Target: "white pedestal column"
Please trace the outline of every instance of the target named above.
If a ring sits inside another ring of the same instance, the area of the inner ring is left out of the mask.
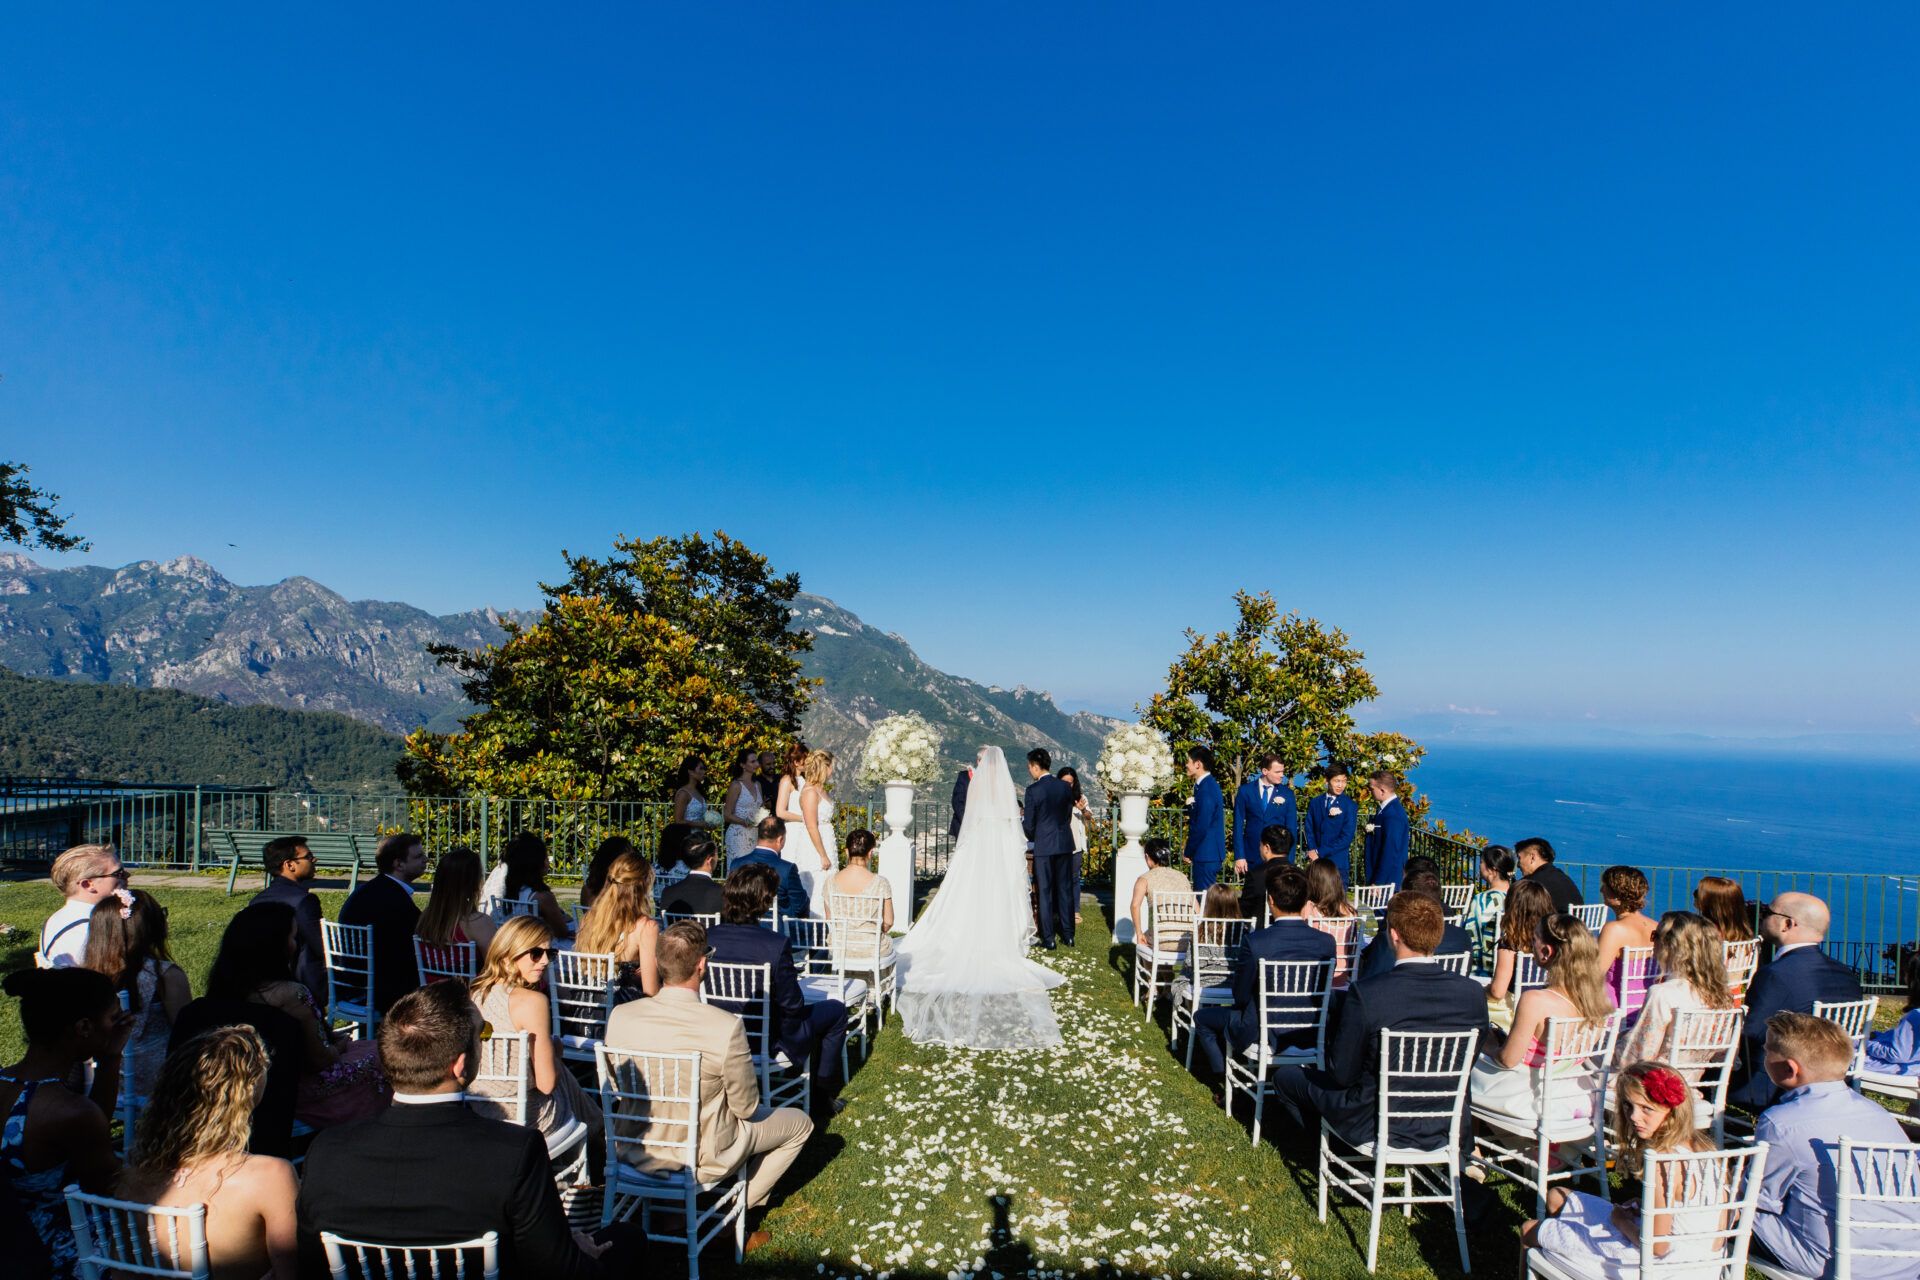
[[[912,924],[915,862],[914,846],[904,833],[912,821],[914,789],[910,782],[896,781],[885,786],[886,806],[884,816],[890,832],[879,845],[879,874],[886,876],[893,891],[893,934],[904,933]]]
[[[1148,829],[1149,796],[1144,793],[1130,792],[1121,795],[1119,827],[1125,841],[1116,852],[1114,878],[1114,939],[1116,943],[1131,944],[1135,939],[1130,912],[1136,881],[1146,873],[1147,867],[1141,838]]]

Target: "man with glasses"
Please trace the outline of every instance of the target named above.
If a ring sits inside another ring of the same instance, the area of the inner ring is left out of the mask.
[[[253,903],[270,902],[286,903],[294,909],[299,940],[299,952],[295,960],[294,977],[308,988],[318,1006],[326,1008],[328,994],[321,925],[322,913],[319,901],[307,886],[317,873],[314,856],[302,838],[297,836],[281,836],[265,844],[262,860],[270,879],[268,885],[251,899]]]
[[[112,844],[82,844],[68,849],[55,859],[49,875],[66,902],[48,917],[40,933],[35,959],[37,966],[44,968],[79,966],[85,952],[93,906],[128,884],[128,874]]]
[[[1829,924],[1829,910],[1823,900],[1806,893],[1783,892],[1761,909],[1760,935],[1774,947],[1772,961],[1760,967],[1746,991],[1744,1080],[1737,1080],[1730,1101],[1757,1111],[1773,1106],[1781,1092],[1765,1068],[1768,1019],[1779,1012],[1791,1012],[1812,1015],[1814,1002],[1849,1002],[1863,998],[1854,971],[1821,950]]]

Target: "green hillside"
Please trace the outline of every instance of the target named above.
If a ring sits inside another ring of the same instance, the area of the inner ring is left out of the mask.
[[[263,705],[231,706],[210,698],[170,690],[28,678],[0,668],[0,774],[151,782],[264,783],[315,790],[393,789],[396,785],[393,770],[402,739],[340,713],[291,711]]]

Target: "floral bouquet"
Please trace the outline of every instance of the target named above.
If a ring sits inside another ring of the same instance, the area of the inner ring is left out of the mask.
[[[869,788],[881,787],[891,782],[904,781],[920,787],[930,784],[939,776],[941,737],[929,722],[917,713],[910,712],[886,717],[875,725],[864,747],[859,780]]]
[[[1107,738],[1094,771],[1111,794],[1156,792],[1173,779],[1174,763],[1172,752],[1163,734],[1145,724],[1133,724],[1117,730]]]

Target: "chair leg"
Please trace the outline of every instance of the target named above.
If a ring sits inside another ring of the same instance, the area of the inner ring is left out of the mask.
[[[686,1232],[689,1274],[689,1280],[698,1280],[699,1254],[699,1223],[695,1193],[689,1193],[686,1197],[683,1210],[683,1220]]]
[[[1318,1206],[1319,1221],[1324,1224],[1327,1218],[1329,1193],[1328,1186],[1328,1139],[1323,1129],[1320,1136],[1319,1165]]]
[[[1249,1144],[1257,1147],[1260,1140],[1266,1090],[1271,1087],[1271,1079],[1263,1075],[1256,1083],[1253,1090],[1254,1110]]]
[[[1384,1196],[1384,1168],[1376,1162],[1371,1185],[1370,1223],[1367,1264],[1369,1274],[1375,1273],[1377,1268],[1377,1255]]]
[[[1455,1231],[1461,1259],[1463,1273],[1471,1273],[1471,1268],[1462,1194],[1462,1177],[1457,1155],[1448,1167]]]
[[[1196,1021],[1188,1028],[1187,1043],[1185,1058],[1185,1066],[1188,1071],[1192,1070],[1195,1042],[1197,1038],[1197,1012]]]

